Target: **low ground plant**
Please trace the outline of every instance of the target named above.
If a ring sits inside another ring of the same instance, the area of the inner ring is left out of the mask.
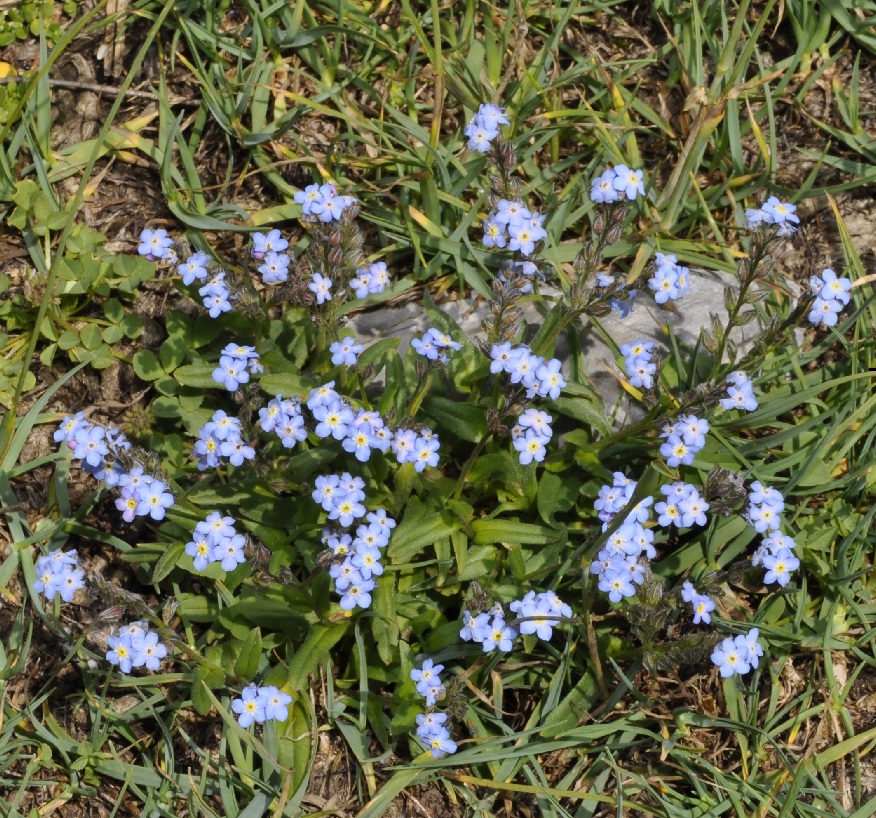
[[[420,224],[410,235],[438,248],[429,262],[418,252],[417,279],[428,281],[443,253],[457,254],[458,293],[480,316],[479,332],[464,331],[427,287],[422,288],[423,325],[411,339],[357,337],[348,319],[364,311],[377,314],[414,284],[375,227],[388,219],[389,207],[325,171],[290,191],[279,220],[232,226],[245,235],[236,255],[220,240],[218,210],[182,217],[189,230],[144,225],[136,255],[110,255],[103,238],[32,180],[9,186],[8,217],[37,258],[59,238],[63,249],[0,309],[19,368],[7,374],[6,403],[13,407],[29,386],[20,370],[32,352],[42,364],[79,363],[20,418],[8,413],[1,429],[0,494],[13,542],[0,569],[4,585],[17,576],[23,591],[0,661],[2,678],[12,680],[24,670],[36,618],[82,673],[89,740],[76,739],[58,721],[16,701],[0,727],[27,765],[18,800],[42,772],[63,764],[71,791],[91,793],[111,778],[150,814],[302,815],[324,734],[339,733],[356,763],[361,817],[383,816],[401,791],[438,781],[454,814],[490,815],[498,792],[524,794],[542,815],[592,815],[601,810],[675,814],[791,814],[804,787],[814,816],[839,805],[820,771],[852,754],[858,802],[861,790],[860,749],[875,737],[844,722],[845,739],[797,757],[775,737],[798,731],[810,703],[780,701],[779,683],[800,651],[850,651],[867,657],[872,507],[861,501],[872,488],[874,304],[865,274],[838,218],[844,253],[798,288],[774,269],[802,227],[793,196],[729,176],[719,195],[742,189],[731,210],[740,249],[721,255],[735,277],[694,342],[685,343],[662,317],[696,300],[704,243],[675,237],[691,215],[684,161],[706,145],[695,141],[663,189],[639,159],[633,127],[620,116],[596,167],[555,194],[545,173],[533,184],[532,143],[520,110],[495,102],[471,101],[439,180],[420,188],[426,214],[404,198],[391,224]],[[45,413],[47,402],[86,363],[102,368],[124,361],[151,390],[149,404],[125,416],[124,429],[79,406],[61,418]],[[129,353],[143,326],[129,312],[145,281],[166,283],[178,297],[161,319],[162,339]],[[609,406],[590,384],[582,337],[597,334],[613,352],[621,400]],[[13,480],[50,465],[53,515],[35,523],[21,512]],[[705,728],[732,734],[740,771],[716,769],[691,738]],[[123,559],[140,587],[128,587],[85,564],[82,546],[93,538]],[[668,675],[680,684],[708,678],[718,700],[674,704],[651,694]],[[647,313],[658,317],[654,334],[618,345],[602,320]],[[55,451],[36,463],[17,462],[32,428],[52,421]],[[161,758],[137,726],[146,719],[165,734]],[[203,747],[188,720],[217,727],[218,744]],[[70,503],[70,474],[90,489],[80,506]],[[449,228],[439,215],[442,195],[465,229]],[[96,612],[87,628],[71,621],[70,605]],[[83,521],[97,507],[112,515],[104,528]],[[179,188],[175,204],[197,201],[202,192]],[[161,132],[180,138],[164,105]],[[183,774],[175,756],[184,752],[198,763]],[[561,758],[555,775],[541,765],[544,757]],[[716,83],[712,105],[728,102]],[[178,183],[166,161],[162,181]],[[123,690],[136,700],[120,712]],[[279,115],[278,133],[295,118]]]

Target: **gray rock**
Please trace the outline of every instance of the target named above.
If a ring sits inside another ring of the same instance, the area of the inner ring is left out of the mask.
[[[662,353],[669,354],[666,326],[685,344],[694,345],[702,327],[710,326],[712,312],[723,322],[728,318],[724,303],[724,287],[736,284],[736,276],[725,273],[695,269],[690,271],[691,289],[686,298],[664,307],[655,303],[648,293],[640,293],[630,314],[623,320],[613,313],[599,320],[602,330],[619,346],[641,338],[655,341]],[[614,352],[597,331],[591,329],[583,341],[587,374],[591,384],[602,397],[606,414],[620,424],[641,415],[640,407],[627,399],[615,376],[621,374]],[[430,326],[422,304],[408,303],[400,306],[385,306],[351,316],[347,327],[366,345],[387,337],[401,337],[400,351],[406,350],[412,339]],[[485,338],[481,323],[489,314],[489,305],[483,298],[473,295],[471,299],[450,299],[438,304],[455,321],[468,338]],[[746,352],[762,329],[760,322],[755,321],[746,326],[735,328],[730,336],[742,353]],[[539,327],[543,320],[537,304],[527,303],[522,310],[530,327]],[[557,343],[556,356],[565,361],[569,352],[564,338]],[[546,298],[557,298],[561,292],[556,288],[542,285],[541,292]]]

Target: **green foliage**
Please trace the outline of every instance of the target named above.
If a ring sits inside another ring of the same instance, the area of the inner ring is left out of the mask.
[[[63,16],[68,18],[75,15],[81,0],[69,0],[62,4],[57,4],[51,0],[21,0],[10,7],[0,8],[0,48],[7,46],[14,41],[38,37],[43,33],[51,44],[60,39],[62,22],[56,15],[56,10],[59,6]]]
[[[163,317],[166,338],[131,355],[132,370],[152,391],[148,408],[129,420],[138,442],[171,481],[178,501],[168,519],[124,540],[82,523],[97,497],[71,509],[65,455],[54,455],[50,518],[37,528],[18,505],[16,478],[47,462],[17,463],[32,426],[55,421],[40,404],[11,429],[0,471],[0,500],[14,545],[2,553],[0,589],[20,572],[27,584],[0,648],[0,679],[15,680],[33,659],[34,621],[56,635],[82,683],[79,691],[57,668],[29,702],[5,701],[0,736],[18,773],[9,803],[13,815],[43,778],[61,781],[60,799],[78,798],[112,782],[146,814],[299,815],[326,730],[346,744],[366,816],[383,816],[398,793],[440,779],[456,814],[493,815],[518,798],[543,816],[638,812],[659,815],[868,815],[861,765],[874,734],[859,723],[850,693],[866,667],[873,636],[872,523],[876,308],[862,287],[837,330],[792,344],[777,333],[751,358],[735,352],[726,327],[713,327],[693,346],[670,335],[663,389],[642,422],[620,430],[590,386],[582,354],[562,398],[547,405],[562,438],[542,467],[524,467],[488,418],[503,405],[484,356],[427,297],[429,320],[464,344],[447,368],[424,373],[391,337],[369,346],[353,372],[329,364],[326,333],[307,309],[277,300],[268,319],[196,317],[175,309]],[[473,240],[488,194],[471,188],[483,167],[463,151],[458,125],[484,99],[509,105],[522,195],[552,210],[545,268],[568,276],[593,210],[582,197],[594,170],[623,159],[668,182],[606,259],[633,280],[658,249],[704,267],[735,271],[740,252],[732,225],[779,169],[781,106],[805,107],[806,93],[838,64],[847,35],[873,49],[858,8],[789,1],[783,6],[793,54],[762,60],[781,5],[654,3],[649,10],[672,36],[646,52],[604,60],[580,51],[579,27],[631,22],[629,4],[554,3],[494,8],[481,3],[402,5],[397,21],[384,26],[371,3],[246,3],[232,19],[227,2],[181,2],[163,25],[177,67],[204,90],[201,109],[179,119],[160,83],[158,134],[137,133],[136,147],[155,163],[169,207],[200,248],[207,230],[249,231],[300,216],[283,162],[309,169],[361,198],[370,241],[399,275],[390,292],[364,302],[370,308],[423,282],[489,297],[496,259]],[[799,583],[769,594],[745,564],[754,536],[741,517],[715,518],[707,529],[661,538],[644,607],[609,607],[585,570],[603,538],[592,504],[616,468],[640,478],[641,497],[676,476],[656,458],[655,428],[688,390],[724,375],[734,357],[756,375],[761,407],[749,416],[721,415],[688,476],[705,483],[726,468],[775,485],[793,500],[792,521],[804,565]],[[53,186],[67,167],[35,137],[51,95],[34,92],[35,102],[15,139],[33,153],[24,179],[3,178],[6,219],[30,254],[33,271],[20,287],[0,277],[0,402],[15,410],[19,377],[32,389],[28,341],[37,337],[40,360],[108,366],[143,329],[134,309],[138,286],[154,275],[148,261],[107,253],[104,236],[76,221],[75,202],[63,207]],[[256,410],[274,395],[299,396],[333,378],[343,393],[399,422],[413,414],[441,437],[442,467],[419,473],[377,453],[364,468],[336,444],[311,437],[290,453],[263,435],[259,466],[199,474],[191,458],[191,442],[216,409],[244,413],[253,440]],[[150,676],[110,675],[97,644],[65,633],[63,618],[32,591],[34,547],[72,547],[71,534],[118,547],[142,584],[170,603],[153,612],[143,600],[104,588],[102,601],[146,618],[176,638],[173,670]],[[366,476],[369,508],[382,504],[398,521],[370,610],[350,615],[340,611],[322,562],[321,515],[308,496],[317,475],[343,469]],[[529,638],[515,657],[484,657],[459,640],[461,608],[516,599],[529,589],[556,588],[581,616],[546,645]],[[752,681],[718,685],[704,674],[712,636],[691,630],[671,592],[685,576],[721,589],[724,629],[743,619],[757,624],[770,649]],[[831,139],[798,195],[824,193],[821,166],[855,174],[828,190],[847,190],[873,180],[873,149],[857,97],[865,66],[856,58],[848,86],[833,82],[837,117],[813,125]],[[421,705],[408,675],[428,653],[448,665],[461,681],[445,703],[461,715],[459,755],[431,762],[408,736]],[[258,549],[245,567],[197,573],[183,547],[195,523],[216,508],[233,515]],[[253,735],[238,726],[229,703],[250,681],[281,686],[295,695],[288,721]],[[211,379],[220,349],[231,339],[257,345],[267,371],[234,401]],[[657,70],[660,82],[690,91],[692,127],[684,137],[648,85]],[[217,188],[207,183],[199,151],[214,123],[234,160]],[[275,203],[248,216],[237,203],[237,170],[245,167],[273,189]],[[544,299],[543,355],[567,326],[573,346],[579,319]],[[744,287],[727,295],[736,324],[751,310],[790,316],[783,297],[756,302]],[[814,752],[795,741],[815,717],[846,737]],[[64,155],[71,168],[121,148],[107,136]],[[60,690],[89,727],[73,736],[49,700]],[[0,124],[24,97],[22,84],[0,85]],[[218,720],[221,742],[203,747],[194,714]],[[336,124],[323,146],[307,138],[314,120]],[[864,275],[839,218],[847,267]],[[848,801],[834,786],[837,762],[853,786]],[[149,18],[161,4],[142,3],[134,16]],[[377,779],[374,768],[390,757],[394,766]],[[727,747],[723,765],[707,750]],[[361,304],[336,304],[336,317]],[[692,698],[667,681],[677,675]]]
[[[47,298],[49,305],[39,329],[40,338],[39,360],[49,366],[59,354],[74,362],[87,361],[97,369],[107,368],[120,354],[119,343],[137,338],[142,331],[142,321],[130,311],[138,286],[153,277],[152,267],[143,258],[114,255],[105,249],[106,236],[82,223],[76,224],[69,233],[65,253],[54,260],[53,293],[46,292],[47,279],[40,244],[50,242],[54,232],[63,230],[71,216],[69,209],[60,209],[34,181],[24,180],[18,184],[12,198],[13,209],[7,220],[8,224],[39,242],[32,249],[34,267],[27,272],[23,286],[14,291],[8,289],[8,278],[4,278],[7,295],[0,307],[0,319],[6,327],[6,346],[23,353],[22,340],[33,330],[40,302]],[[0,382],[0,401],[8,406],[14,392],[16,361],[7,359]]]

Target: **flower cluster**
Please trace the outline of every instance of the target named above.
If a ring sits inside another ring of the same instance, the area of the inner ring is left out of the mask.
[[[659,514],[658,524],[662,526],[675,526],[679,528],[688,528],[696,525],[703,526],[707,524],[706,513],[711,506],[700,496],[697,487],[677,480],[674,484],[661,486],[661,492],[666,496],[666,500],[655,504],[654,508],[655,513]]]
[[[484,652],[489,652],[495,649],[505,652],[512,650],[513,641],[518,634],[517,630],[506,623],[504,610],[501,605],[497,604],[487,612],[480,613],[474,616],[467,610],[463,610],[463,627],[460,632],[460,637],[465,641],[471,641],[481,644]]]
[[[348,282],[357,298],[364,298],[371,294],[382,294],[389,283],[389,276],[386,263],[381,261],[372,263],[367,267],[357,269],[355,277]]]
[[[336,187],[330,183],[319,185],[311,185],[293,195],[295,202],[302,205],[303,217],[326,223],[339,220],[346,209],[353,207],[357,202],[354,197],[338,194]]]
[[[513,601],[508,606],[509,610],[517,615],[520,627],[519,632],[524,635],[535,634],[538,638],[547,641],[552,637],[552,630],[561,620],[572,618],[572,609],[552,591],[540,593],[531,590],[522,599]],[[468,610],[463,610],[463,625],[459,636],[465,641],[470,641],[481,644],[484,652],[490,652],[496,649],[505,652],[512,650],[513,640],[518,636],[518,629],[506,623],[506,614],[502,606],[497,603],[487,611],[474,615]]]
[[[652,360],[653,351],[656,345],[653,341],[645,341],[641,338],[630,344],[621,345],[620,351],[624,358],[624,366],[631,385],[638,388],[647,389],[653,388],[657,365]]]
[[[521,345],[512,347],[509,341],[501,344],[494,344],[490,351],[491,362],[490,370],[494,375],[503,372],[509,375],[511,384],[520,384],[527,389],[527,398],[532,400],[535,396],[556,400],[566,383],[561,372],[561,362],[557,359],[545,359],[532,353],[528,347]]]
[[[790,573],[800,567],[800,561],[793,553],[797,543],[792,537],[782,534],[778,531],[772,531],[764,538],[752,558],[752,566],[763,566],[766,570],[764,578],[764,584],[778,583],[782,588],[790,582]]]
[[[330,437],[341,442],[344,450],[354,454],[359,462],[367,462],[375,449],[385,452],[389,448],[390,438],[384,422],[377,412],[362,410],[355,412],[333,388],[334,380],[311,391],[307,404],[316,423],[315,434],[323,439]]]
[[[422,742],[431,752],[433,758],[440,758],[445,755],[455,753],[458,745],[451,739],[449,730],[445,725],[448,717],[446,713],[431,712],[417,715],[417,735]]]
[[[424,661],[421,669],[415,669],[410,672],[410,677],[416,684],[416,691],[426,699],[426,707],[432,707],[445,695],[445,687],[440,678],[440,673],[444,669],[444,665],[435,665],[430,657]]]
[[[220,512],[214,511],[195,526],[192,540],[185,547],[185,552],[193,558],[194,568],[198,571],[204,571],[210,564],[219,562],[224,571],[233,571],[237,566],[246,562],[245,550],[246,540],[244,535],[238,534],[234,526],[236,521],[232,517],[222,516]]]
[[[776,225],[778,229],[777,234],[781,236],[789,236],[798,229],[793,225],[799,224],[799,217],[795,215],[796,206],[790,203],[782,202],[775,196],[771,196],[761,207],[746,210],[747,228],[752,230],[762,226]]]
[[[231,706],[234,713],[238,714],[238,722],[241,727],[248,728],[254,723],[261,724],[269,720],[284,722],[288,719],[288,706],[292,701],[292,697],[273,685],[265,686],[258,686],[251,684],[243,689],[240,697],[233,700]]]
[[[702,622],[710,625],[711,619],[710,613],[715,610],[715,602],[707,595],[699,594],[694,587],[689,581],[685,581],[682,588],[682,596],[683,600],[691,604],[694,612],[693,623],[698,624]]]
[[[41,556],[37,559],[35,567],[36,579],[33,589],[42,594],[51,601],[58,594],[64,602],[71,602],[76,591],[85,587],[84,576],[84,571],[78,564],[77,553],[75,549],[64,552],[59,548],[46,555]]]
[[[225,271],[219,270],[212,275],[204,286],[199,288],[198,292],[202,299],[202,303],[211,318],[217,318],[222,314],[231,310],[232,293],[227,284]]]
[[[630,479],[620,472],[613,472],[613,485],[603,485],[600,489],[597,499],[594,503],[594,507],[598,514],[599,519],[603,522],[602,531],[607,530],[611,521],[618,512],[626,506],[631,499],[638,483]],[[649,496],[638,502],[629,513],[625,519],[625,523],[637,522],[643,524],[647,522],[649,517],[648,509],[653,502],[653,498]]]
[[[429,328],[422,337],[412,339],[411,346],[416,352],[429,360],[446,363],[448,358],[444,350],[449,349],[456,351],[461,350],[461,344],[436,328]]]
[[[785,507],[784,499],[781,493],[775,489],[763,486],[759,481],[754,481],[749,494],[748,520],[758,533],[763,533],[769,530],[778,531],[781,524],[781,515]]]
[[[391,448],[396,457],[398,463],[403,464],[407,462],[413,463],[416,471],[421,472],[425,470],[426,466],[436,467],[439,461],[439,452],[440,442],[436,434],[427,428],[423,428],[418,432],[411,429],[398,428],[391,442]]]
[[[355,520],[365,516],[366,510],[361,501],[365,499],[364,481],[360,476],[353,477],[349,472],[345,472],[340,475],[322,475],[316,478],[315,487],[312,493],[313,500],[327,512],[329,520],[337,520],[339,525],[346,527],[352,526]]]
[[[528,408],[521,414],[511,432],[514,448],[519,454],[519,462],[523,465],[528,465],[533,461],[542,462],[546,454],[546,447],[552,438],[553,432],[550,424],[553,420],[552,416],[543,411],[532,408]]]
[[[728,397],[719,401],[720,406],[726,410],[743,409],[751,413],[758,408],[758,402],[754,394],[752,384],[747,375],[741,371],[736,371],[729,374],[726,380]]]
[[[138,254],[145,256],[149,261],[166,260],[176,260],[176,255],[173,248],[173,240],[164,229],[145,229],[141,232],[138,250]]]
[[[381,549],[388,545],[391,531],[397,524],[382,508],[367,514],[366,523],[357,527],[355,537],[329,530],[325,532],[324,539],[335,556],[342,560],[332,564],[329,572],[334,581],[335,591],[341,596],[340,605],[343,610],[351,610],[356,607],[367,608],[371,605],[371,592],[376,586],[376,578],[384,573],[384,568],[381,562]],[[329,510],[329,519],[336,520],[343,528],[352,525],[355,519],[365,515],[365,510],[361,503],[365,494],[360,490],[365,482],[346,473],[339,477],[335,475],[317,479],[313,497],[325,510]],[[358,512],[337,513],[338,503],[332,501],[332,497],[338,494]]]
[[[635,586],[644,583],[646,562],[657,555],[653,546],[654,534],[650,529],[644,527],[643,523],[647,521],[649,513],[646,506],[638,512],[634,512],[608,539],[604,548],[600,550],[590,566],[590,572],[599,577],[598,588],[608,594],[610,601],[615,602],[635,594]]]
[[[65,441],[75,457],[82,460],[81,467],[109,486],[119,488],[121,496],[116,500],[116,508],[123,512],[123,519],[128,522],[139,516],[147,516],[156,521],[163,520],[166,510],[174,505],[174,498],[166,483],[146,473],[142,465],[136,462],[131,454],[131,445],[118,429],[108,429],[85,420],[82,412],[72,416],[66,416],[53,436],[56,442]]]
[[[690,272],[688,268],[678,264],[678,258],[674,255],[665,255],[658,252],[656,256],[656,268],[653,276],[647,282],[654,295],[655,301],[659,304],[663,304],[669,300],[675,300],[684,298],[690,290],[689,276]]]
[[[510,125],[505,115],[504,109],[492,104],[486,103],[480,105],[478,111],[463,131],[468,139],[468,149],[485,154],[491,147],[491,143],[499,136],[499,125]]]
[[[675,422],[664,425],[660,435],[665,441],[660,448],[661,455],[665,457],[669,466],[690,465],[699,451],[705,446],[705,436],[709,430],[709,422],[703,418],[698,418],[692,414],[679,416]]]
[[[631,201],[645,194],[642,170],[633,170],[622,164],[607,169],[592,182],[590,196],[593,202],[603,204],[608,204],[620,201],[623,197]]]
[[[811,276],[810,281],[810,291],[815,297],[807,319],[814,325],[834,326],[837,322],[838,315],[849,302],[852,283],[850,279],[843,277],[838,277],[833,270],[826,267],[819,276]]]
[[[267,432],[275,432],[280,438],[281,444],[286,448],[294,448],[297,442],[305,440],[308,434],[304,426],[304,418],[301,410],[300,401],[296,398],[286,399],[282,395],[278,395],[264,407],[259,410],[259,423],[262,429]]]
[[[520,618],[519,629],[521,635],[535,634],[539,639],[547,641],[551,639],[554,627],[563,619],[572,619],[572,610],[570,606],[562,601],[553,591],[538,593],[530,591],[520,600],[511,601],[508,608]]]
[[[547,231],[543,228],[544,215],[529,210],[523,203],[501,199],[498,203],[496,210],[491,212],[483,223],[484,234],[482,242],[485,247],[507,248],[512,251],[518,251],[524,255],[531,255],[535,250],[535,244],[547,236]]]
[[[742,676],[758,666],[759,659],[763,654],[763,649],[758,641],[759,629],[753,628],[748,634],[724,639],[711,655],[712,662],[719,667],[720,675],[725,678],[738,674]]]
[[[242,438],[242,427],[239,419],[228,415],[223,410],[217,410],[207,424],[199,430],[199,439],[195,442],[193,453],[198,458],[197,466],[200,471],[218,467],[226,461],[236,467],[242,466],[243,461],[255,459],[255,449]]]
[[[228,391],[235,392],[240,385],[249,382],[250,375],[262,373],[263,368],[259,361],[259,356],[254,347],[230,343],[221,352],[218,367],[212,372],[212,377],[215,382],[223,385]]]
[[[158,634],[149,630],[146,622],[138,621],[119,628],[118,633],[107,638],[107,643],[110,649],[106,654],[105,658],[111,665],[116,666],[124,673],[130,673],[133,668],[144,667],[151,671],[156,671],[160,668],[161,660],[167,656],[168,651],[166,645],[159,641]]]
[[[333,342],[330,346],[329,350],[332,354],[331,360],[334,365],[343,365],[351,367],[356,365],[359,356],[364,350],[363,345],[356,343],[354,338],[348,336],[343,339]]]

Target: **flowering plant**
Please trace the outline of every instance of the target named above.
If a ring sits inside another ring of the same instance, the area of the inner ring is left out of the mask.
[[[397,337],[367,343],[346,322],[351,308],[383,304],[393,293],[387,262],[366,258],[357,200],[328,182],[297,192],[303,237],[293,247],[280,229],[253,232],[243,266],[226,264],[207,249],[189,253],[164,230],[144,230],[138,252],[167,272],[202,311],[196,318],[173,312],[158,356],[146,349],[134,357],[135,368],[158,392],[151,409],[162,425],[135,439],[75,415],[66,417],[55,435],[84,469],[112,490],[123,522],[149,521],[158,543],[139,544],[137,558],[155,583],[174,582],[178,617],[200,631],[195,645],[136,621],[109,638],[106,661],[123,673],[172,661],[192,663],[192,702],[202,713],[219,706],[243,728],[280,723],[287,739],[309,718],[302,694],[309,678],[333,656],[343,674],[392,687],[392,714],[380,728],[386,745],[408,736],[411,749],[442,759],[473,741],[460,728],[473,707],[464,680],[489,674],[517,651],[554,659],[559,643],[583,652],[594,699],[607,696],[604,662],[633,655],[648,672],[676,666],[710,667],[724,679],[756,672],[770,647],[753,623],[734,618],[724,597],[731,584],[788,587],[800,565],[798,543],[782,517],[787,501],[779,489],[732,468],[719,430],[760,406],[755,384],[768,350],[807,316],[812,324],[834,327],[851,299],[851,281],[825,269],[785,319],[768,322],[760,343],[740,355],[732,330],[755,319],[759,282],[771,274],[771,253],[795,231],[794,205],[773,198],[746,213],[750,250],[726,299],[726,317],[703,329],[688,366],[644,336],[617,346],[617,378],[642,419],[614,428],[597,395],[555,353],[563,331],[644,309],[644,295],[660,310],[697,296],[691,272],[675,254],[656,252],[650,267],[633,281],[609,267],[605,256],[649,193],[644,171],[617,164],[593,179],[587,200],[592,226],[573,264],[558,274],[539,255],[551,240],[550,212],[540,213],[521,195],[513,143],[501,129],[511,125],[500,107],[484,104],[466,129],[469,150],[484,153],[492,167],[481,245],[496,256],[491,301],[475,337],[425,295],[426,328],[404,347]],[[37,591],[68,601],[86,583],[66,555],[41,557]],[[616,622],[620,647],[607,653],[593,628],[597,616]],[[535,300],[547,311],[542,326],[528,326],[523,307]],[[291,740],[278,750],[285,765],[293,752]],[[224,705],[213,693],[226,688]]]

